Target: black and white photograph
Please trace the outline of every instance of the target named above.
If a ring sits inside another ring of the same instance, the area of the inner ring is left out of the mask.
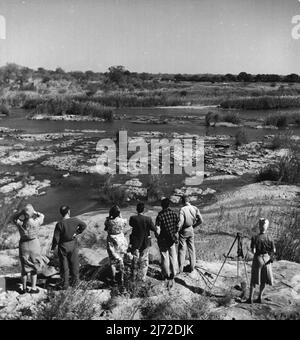
[[[135,338],[146,336],[200,336],[200,320],[300,320],[300,0],[0,0],[0,320],[100,320],[102,334]]]

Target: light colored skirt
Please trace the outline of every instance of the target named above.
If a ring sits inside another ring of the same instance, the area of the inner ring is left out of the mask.
[[[128,243],[123,233],[121,233],[117,235],[109,235],[107,238],[107,249],[111,265],[115,265],[118,264],[123,265],[124,256],[127,252],[128,247]]]
[[[32,274],[36,274],[40,271],[42,270],[45,265],[46,264],[44,259],[41,254],[41,250],[39,240],[37,239],[32,239],[34,240],[26,241],[20,241],[19,246],[19,254],[22,270],[22,274],[23,276],[30,273]]]
[[[272,269],[272,265],[271,263],[267,264],[271,257],[267,254],[263,255],[254,255],[252,266],[251,280],[251,284],[254,285],[258,285],[265,284],[270,285],[272,286],[274,282]]]

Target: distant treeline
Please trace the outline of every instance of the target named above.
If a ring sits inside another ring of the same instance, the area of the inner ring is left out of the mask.
[[[101,83],[104,90],[124,88],[128,89],[143,88],[156,89],[161,82],[171,82],[175,83],[182,82],[248,82],[261,82],[276,83],[280,82],[291,83],[300,83],[300,76],[297,74],[282,75],[274,74],[258,74],[254,75],[246,72],[242,72],[236,75],[232,74],[219,75],[209,74],[162,74],[164,73],[155,74],[143,72],[144,73],[131,72],[123,66],[113,66],[109,68],[107,72],[102,73],[98,72],[94,72],[90,70],[85,72],[77,71],[66,72],[61,67],[54,70],[49,70],[42,68],[35,70],[14,64],[8,64],[0,68],[0,85],[4,86],[13,83],[18,84],[20,88],[24,87],[25,90],[34,90],[34,80],[39,79],[44,85],[52,81],[62,81],[60,80],[73,81],[82,85],[89,84],[90,88],[88,89],[92,95],[95,88],[92,83]]]
[[[295,83],[300,83],[300,76],[297,74],[282,75],[272,74],[260,74],[254,75],[244,72],[242,72],[237,75],[232,74],[220,75],[214,75],[210,74],[204,75],[186,75],[182,74],[170,75],[164,77],[163,80],[173,80],[179,82],[185,81],[200,82],[257,82],[278,83],[276,82]]]

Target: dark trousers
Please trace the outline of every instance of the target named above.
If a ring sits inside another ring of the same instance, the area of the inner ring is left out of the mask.
[[[60,264],[61,276],[63,283],[63,288],[66,289],[70,287],[70,282],[72,286],[76,285],[79,281],[79,258],[77,241],[75,240],[70,242],[60,244],[58,247],[58,253]],[[71,283],[70,281],[70,275],[71,276]]]

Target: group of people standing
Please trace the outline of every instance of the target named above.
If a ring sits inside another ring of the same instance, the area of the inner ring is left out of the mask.
[[[138,203],[136,208],[137,213],[129,218],[129,224],[132,230],[128,243],[124,233],[127,225],[127,220],[122,218],[120,209],[116,204],[111,208],[105,222],[105,230],[107,234],[107,251],[109,256],[113,285],[118,283],[117,276],[119,272],[119,283],[124,283],[124,256],[130,254],[132,279],[145,281],[147,276],[151,243],[151,231],[156,236],[161,258],[162,278],[167,281],[168,288],[173,287],[175,275],[185,271],[186,253],[188,253],[189,265],[188,271],[192,273],[195,269],[196,261],[196,255],[194,235],[194,228],[202,224],[203,220],[199,209],[191,204],[187,196],[182,196],[182,208],[178,215],[170,206],[170,201],[167,197],[161,200],[161,210],[158,214],[154,223],[151,217],[145,216],[145,203]],[[18,228],[20,234],[19,253],[22,270],[22,287],[19,294],[31,293],[36,295],[39,291],[37,285],[37,273],[44,265],[48,263],[49,259],[41,255],[41,249],[38,237],[39,229],[44,222],[44,214],[35,211],[32,205],[28,204],[24,209],[14,215],[13,220]],[[60,207],[61,220],[56,224],[51,249],[51,253],[57,249],[60,264],[61,276],[61,289],[67,289],[71,286],[76,286],[79,281],[79,258],[77,236],[84,232],[87,226],[84,222],[77,218],[71,216],[70,206],[64,206]],[[273,285],[272,262],[272,256],[275,252],[275,246],[273,240],[267,233],[269,221],[265,219],[260,219],[259,224],[260,233],[251,239],[251,249],[254,254],[252,269],[249,303],[253,303],[254,289],[256,285],[260,286],[259,298],[255,302],[261,302],[263,292],[266,284]],[[31,290],[27,286],[27,277],[31,275]]]
[[[170,282],[178,273],[183,271],[184,267],[187,248],[190,261],[190,271],[194,271],[196,258],[194,242],[194,227],[203,222],[199,209],[191,205],[187,197],[183,197],[183,206],[179,215],[170,208],[170,199],[164,198],[161,202],[162,209],[153,224],[152,218],[144,215],[145,207],[144,203],[137,203],[137,214],[129,218],[129,225],[133,229],[128,243],[124,233],[128,221],[122,218],[120,208],[115,205],[110,209],[109,214],[105,221],[105,230],[107,234],[107,251],[109,256],[113,283],[117,283],[117,274],[119,273],[120,283],[124,282],[124,254],[131,254],[133,280],[146,280],[149,263],[149,253],[151,245],[151,230],[157,238],[162,260],[162,276]],[[28,204],[24,209],[14,215],[13,219],[18,228],[20,234],[19,253],[22,272],[22,285],[21,294],[29,293],[34,294],[40,292],[36,286],[38,273],[50,260],[46,257],[41,255],[41,249],[38,236],[39,229],[44,222],[44,214],[35,211],[32,205]],[[84,232],[87,226],[84,222],[77,218],[71,217],[71,209],[67,206],[62,206],[60,210],[61,220],[56,224],[51,249],[52,254],[56,249],[60,264],[61,280],[61,288],[66,289],[77,284],[79,280],[79,260],[77,236]],[[31,290],[27,286],[28,276],[31,276]],[[179,257],[175,245],[179,243]]]
[[[121,281],[123,280],[124,260],[124,256],[129,252],[132,256],[132,271],[133,279],[146,280],[149,263],[149,255],[151,244],[151,230],[156,237],[161,256],[162,277],[172,284],[175,276],[184,270],[187,249],[191,266],[188,271],[193,272],[195,268],[196,258],[196,254],[194,240],[194,228],[203,222],[201,214],[198,208],[190,204],[188,197],[183,196],[182,199],[183,206],[180,211],[179,216],[175,211],[170,208],[170,200],[166,198],[161,199],[161,205],[162,209],[158,214],[154,223],[151,217],[146,216],[144,203],[137,203],[137,214],[129,218],[129,226],[133,228],[129,241],[129,246],[124,233],[124,229],[126,225],[126,220],[121,217],[121,212],[118,206],[113,206],[105,223],[105,229],[108,233],[107,244],[107,248],[111,265],[113,281],[116,282],[116,273],[118,270],[121,274]],[[177,243],[178,245],[178,256],[177,253]]]
[[[13,220],[18,228],[20,234],[19,249],[19,254],[21,266],[22,283],[22,287],[19,292],[21,294],[27,294],[25,293],[36,294],[40,292],[36,285],[38,272],[42,270],[44,266],[48,264],[49,260],[46,256],[42,256],[39,238],[39,229],[44,222],[44,214],[35,211],[32,205],[28,204],[24,209],[14,215]],[[56,224],[51,249],[52,253],[57,249],[60,265],[61,275],[62,281],[60,287],[63,289],[68,289],[70,285],[76,285],[79,281],[79,261],[77,236],[83,232],[87,227],[85,223],[77,218],[71,217],[71,209],[67,206],[60,207],[61,220]],[[27,288],[27,282],[28,276],[31,276],[31,288]]]

